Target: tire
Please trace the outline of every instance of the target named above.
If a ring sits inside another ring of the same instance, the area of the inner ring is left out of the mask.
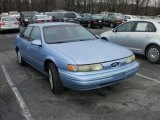
[[[16,32],[19,33],[20,31],[20,29],[17,29]]]
[[[48,69],[49,83],[50,81],[51,90],[54,94],[58,94],[63,92],[64,88],[61,81],[57,67],[52,63],[49,63]]]
[[[148,47],[146,51],[146,57],[148,61],[154,64],[156,64],[160,63],[160,47],[156,45],[152,45]]]
[[[92,28],[91,23],[88,23],[87,27],[90,28]]]
[[[19,65],[23,66],[27,63],[23,60],[23,56],[22,58],[20,51],[18,49],[17,54],[17,58]]]
[[[107,41],[110,41],[105,37],[100,38]]]
[[[110,25],[110,28],[113,28],[114,26],[112,22]]]

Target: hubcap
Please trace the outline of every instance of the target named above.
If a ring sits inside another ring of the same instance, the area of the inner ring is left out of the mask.
[[[111,28],[113,28],[113,24],[111,24]]]
[[[89,23],[88,25],[89,29],[91,26]]]
[[[51,70],[49,68],[49,79],[51,87],[52,91],[53,89],[53,79]]]
[[[18,50],[18,62],[21,63],[21,58],[22,60],[20,52]]]
[[[158,60],[160,56],[159,57],[160,54],[158,50],[159,49],[154,48],[150,48],[152,49],[149,49],[148,54],[149,59],[152,61],[157,61]]]

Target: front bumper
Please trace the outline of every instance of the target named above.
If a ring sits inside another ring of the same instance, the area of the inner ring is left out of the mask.
[[[0,31],[9,30],[19,30],[21,28],[18,26],[14,26],[12,27],[0,27]]]
[[[114,71],[107,70],[91,72],[87,72],[81,73],[71,72],[59,70],[61,79],[64,86],[68,88],[76,90],[85,91],[99,88],[111,85],[121,81],[134,75],[139,69],[139,64],[136,62],[134,62],[130,64],[113,70]]]

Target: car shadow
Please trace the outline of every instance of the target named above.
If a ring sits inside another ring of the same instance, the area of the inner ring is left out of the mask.
[[[8,34],[15,34],[21,32],[18,30],[7,30],[5,31],[1,31],[0,33],[1,35]]]

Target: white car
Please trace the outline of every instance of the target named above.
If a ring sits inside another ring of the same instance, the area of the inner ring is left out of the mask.
[[[111,31],[106,32],[101,34],[101,38],[109,41],[110,42],[118,44],[128,48],[133,51],[133,52],[138,54],[145,55],[149,62],[154,63],[160,63],[160,21],[154,20],[134,20],[127,22],[120,25]]]
[[[139,20],[140,18],[138,16],[132,15],[124,15],[124,21]]]
[[[7,16],[0,16],[0,32],[8,30],[17,30],[19,33],[20,29],[20,25],[16,18],[15,17]]]

